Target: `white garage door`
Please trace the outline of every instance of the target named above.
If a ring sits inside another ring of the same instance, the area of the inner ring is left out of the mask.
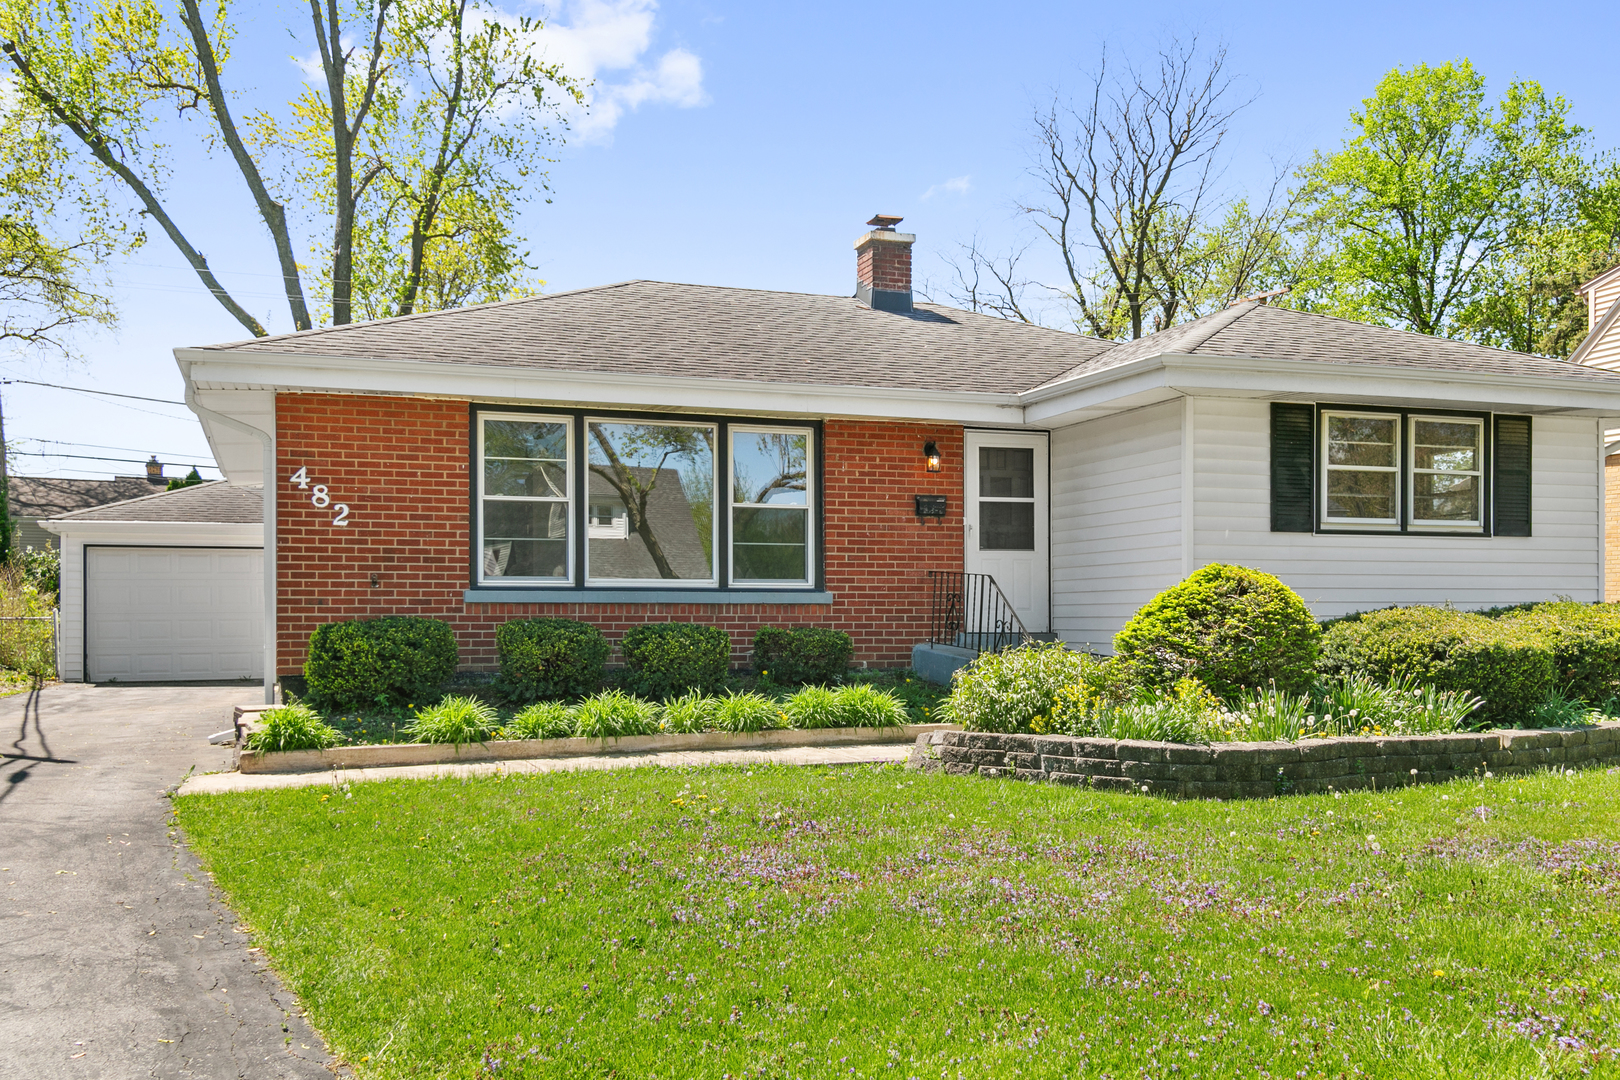
[[[202,548],[108,547],[86,546],[86,639],[88,678],[93,682],[263,678],[263,552],[255,549]]]

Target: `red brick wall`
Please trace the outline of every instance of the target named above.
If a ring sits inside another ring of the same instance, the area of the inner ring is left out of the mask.
[[[735,661],[744,663],[753,632],[760,625],[827,625],[848,631],[855,638],[855,660],[874,666],[902,666],[928,629],[927,569],[962,570],[962,429],[956,426],[829,420],[824,424],[825,587],[836,596],[833,605],[465,604],[462,595],[469,583],[469,404],[463,401],[311,394],[280,394],[277,400],[278,460],[278,674],[298,673],[314,626],[334,620],[409,614],[446,619],[456,628],[463,668],[495,668],[494,630],[508,619],[547,615],[584,619],[616,639],[627,628],[646,622],[691,621],[720,626],[732,634]],[[914,514],[914,494],[946,494],[950,516],[922,524]],[[935,440],[946,464],[940,474],[925,473],[921,446]],[[320,510],[311,503],[314,484],[326,485],[332,505]],[[312,488],[301,491],[286,479],[305,466]],[[338,503],[351,507],[346,527],[332,526]]]
[[[857,249],[857,282],[877,289],[904,292],[912,291],[911,243],[884,239],[874,239]]]

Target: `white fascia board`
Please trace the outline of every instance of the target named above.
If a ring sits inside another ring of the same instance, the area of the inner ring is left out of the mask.
[[[1502,411],[1525,410],[1591,416],[1611,415],[1620,403],[1620,379],[1608,384],[1597,380],[1530,375],[1444,372],[1417,368],[1165,353],[1024,393],[1027,424],[1061,424],[1067,416],[1160,386],[1188,396],[1232,394],[1282,399],[1421,401],[1470,405]]]
[[[239,547],[263,548],[263,525],[257,523],[125,522],[98,520],[60,520],[44,519],[39,522],[40,526],[68,540],[90,543],[117,543],[148,546]]]
[[[1017,394],[881,388],[594,372],[579,372],[394,360],[363,360],[261,352],[243,353],[197,349],[176,349],[175,356],[198,388],[216,388],[410,395],[498,402],[544,402],[565,405],[733,413],[747,415],[831,416],[1021,426],[1024,412]]]

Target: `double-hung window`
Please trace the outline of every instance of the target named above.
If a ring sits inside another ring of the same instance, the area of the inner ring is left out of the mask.
[[[816,426],[675,418],[488,412],[476,412],[477,463],[475,584],[616,588],[811,589],[817,584]]]
[[[1486,506],[1485,469],[1486,425],[1484,417],[1421,414],[1416,412],[1324,409],[1320,415],[1320,526],[1325,529],[1424,532],[1484,532]]]
[[[1399,528],[1401,445],[1398,414],[1330,412],[1323,414],[1324,446],[1324,524],[1350,526]]]
[[[479,424],[479,468],[480,576],[486,580],[512,579],[563,583],[571,577],[572,558],[571,531],[572,488],[571,471],[573,432],[569,417],[483,415]]]
[[[1409,523],[1412,528],[1478,529],[1482,527],[1484,420],[1477,418],[1414,416],[1408,418],[1412,476],[1409,499]]]
[[[738,585],[776,585],[809,584],[812,570],[810,465],[811,461],[811,432],[806,429],[775,429],[734,426],[729,429],[731,444],[731,580]]]

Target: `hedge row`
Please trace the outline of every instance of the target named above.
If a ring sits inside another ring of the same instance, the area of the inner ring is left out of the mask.
[[[457,669],[458,651],[451,626],[439,620],[409,615],[371,620],[327,623],[312,634],[304,671],[311,699],[323,705],[345,709],[400,706],[434,699]],[[599,629],[587,623],[558,617],[505,622],[495,633],[500,665],[495,687],[511,701],[521,703],[584,697],[601,688],[611,647]],[[719,690],[729,670],[731,636],[718,628],[688,623],[639,625],[626,633],[619,644],[626,663],[625,687],[635,694],[664,700],[695,690],[710,694]],[[829,682],[846,672],[852,653],[852,639],[842,631],[813,627],[787,629],[761,626],[753,640],[753,665],[762,678],[783,685]]]
[[[1599,707],[1620,695],[1620,605],[1562,601],[1481,613],[1429,607],[1391,608],[1332,621],[1323,636],[1321,668],[1330,675],[1362,672],[1386,680],[1410,674],[1443,690],[1466,690],[1485,698],[1481,718],[1498,723],[1521,723],[1531,709],[1557,694]]]

